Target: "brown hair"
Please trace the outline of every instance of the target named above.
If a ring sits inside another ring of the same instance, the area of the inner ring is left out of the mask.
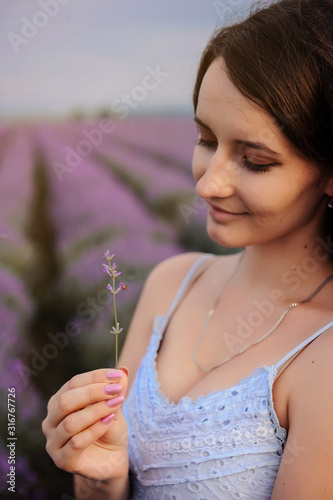
[[[201,83],[210,64],[218,57],[223,57],[231,80],[241,93],[273,115],[283,130],[284,134],[302,155],[315,161],[321,175],[332,175],[333,169],[333,0],[279,0],[267,7],[252,9],[250,17],[243,21],[228,27],[224,27],[214,34],[202,56],[193,95],[194,106],[196,110]]]

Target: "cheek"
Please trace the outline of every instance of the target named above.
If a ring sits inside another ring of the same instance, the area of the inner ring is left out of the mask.
[[[239,193],[243,202],[253,215],[260,217],[261,222],[268,221],[268,216],[271,220],[272,215],[280,218],[280,219],[290,212],[296,200],[295,195],[290,185],[282,186],[280,182],[275,182],[270,177],[269,182],[263,182],[266,180],[265,173],[262,174],[254,174],[246,175],[244,176],[241,188],[239,185]]]
[[[205,159],[203,153],[197,145],[194,149],[192,160],[192,173],[194,178],[196,182],[198,182],[205,172]]]
[[[266,185],[262,183],[260,187],[252,185],[252,190],[249,184],[246,190],[243,186],[244,201],[254,215],[260,217],[260,222],[280,222],[306,216],[309,211],[313,210],[312,204],[317,199],[314,195],[315,190],[315,186],[307,186],[300,190],[299,182],[293,182],[289,178],[289,182],[270,182]]]

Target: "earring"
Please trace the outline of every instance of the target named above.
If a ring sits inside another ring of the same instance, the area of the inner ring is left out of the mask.
[[[328,206],[331,210],[332,208],[333,210],[333,198],[329,201]]]

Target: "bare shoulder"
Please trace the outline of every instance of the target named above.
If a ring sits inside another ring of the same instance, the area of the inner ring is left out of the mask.
[[[120,363],[128,368],[130,372],[129,381],[129,386],[132,383],[135,373],[146,350],[151,334],[155,317],[166,314],[177,291],[186,275],[197,260],[205,254],[197,252],[191,252],[177,255],[161,262],[151,271],[146,281],[137,304],[125,342],[121,354]]]
[[[167,278],[168,278],[168,282],[175,286],[179,286],[191,268],[196,262],[198,260],[206,254],[199,252],[190,252],[179,254],[163,261],[156,266],[152,271],[149,277],[150,282]],[[227,271],[232,264],[239,259],[239,254],[221,255],[211,255],[214,260],[214,266],[218,266],[220,270],[224,269]]]
[[[146,351],[153,327],[155,317],[166,315],[177,292],[186,276],[194,264],[206,254],[199,252],[189,252],[176,255],[161,262],[151,271],[145,283],[139,300],[121,353],[120,362],[130,369],[129,385],[131,385],[133,379],[140,362]],[[212,256],[212,263],[209,267],[207,275],[217,270],[229,269],[235,259],[234,255],[226,256]],[[208,275],[205,279],[209,279]]]
[[[152,275],[160,277],[171,272],[175,273],[180,272],[184,275],[194,264],[200,258],[206,254],[199,252],[187,252],[185,253],[181,253],[164,260],[155,266],[150,275]]]
[[[298,406],[299,400],[309,390],[309,386],[313,388],[312,397],[316,398],[317,386],[322,386],[325,381],[333,384],[333,366],[332,362],[333,342],[333,321],[332,325],[326,329],[323,333],[316,338],[298,355],[290,366],[293,372],[292,383],[290,394],[290,411],[292,411],[294,404],[296,410]],[[306,399],[311,404],[309,398]]]
[[[199,259],[205,255],[204,253],[196,252],[189,252],[176,255],[161,262],[153,269],[148,278],[146,284],[146,293],[148,293],[152,296],[156,309],[156,314],[161,315],[166,314],[168,308],[174,296],[188,273],[192,267]]]
[[[293,369],[288,405],[289,427],[288,438],[275,484],[272,499],[277,500],[281,498],[301,498],[305,500],[333,498],[333,478],[332,474],[333,452],[333,430],[332,426],[333,414],[333,366],[332,362],[333,342],[333,325],[323,333],[304,349],[289,367]]]
[[[190,252],[179,254],[164,261],[157,265],[151,273],[147,282],[147,292],[154,296],[154,301],[156,305],[156,315],[162,315],[166,314],[171,302],[189,271],[198,260],[206,254],[198,252]],[[228,273],[229,269],[240,256],[233,254],[219,256],[211,255],[209,268],[205,273],[209,280],[209,275],[218,272],[220,276],[224,272]]]
[[[288,417],[290,427],[294,426],[299,427],[299,420],[303,420],[303,410],[300,408],[311,407],[318,403],[318,398],[322,391],[330,390],[333,397],[333,366],[332,362],[333,342],[333,325],[307,345],[293,361],[285,372],[289,371],[288,379],[289,385]],[[320,404],[327,404],[326,397]]]

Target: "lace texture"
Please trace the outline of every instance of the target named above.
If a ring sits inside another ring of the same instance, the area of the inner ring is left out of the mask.
[[[146,354],[139,369],[123,410],[129,427],[129,456],[134,499],[170,500],[205,499],[245,499],[266,500],[270,499],[288,433],[279,424],[274,408],[272,397],[272,387],[277,370],[275,366],[262,366],[234,386],[210,393],[195,400],[184,396],[177,404],[170,403],[159,388],[155,364],[157,352],[168,317],[156,317],[153,330]]]

